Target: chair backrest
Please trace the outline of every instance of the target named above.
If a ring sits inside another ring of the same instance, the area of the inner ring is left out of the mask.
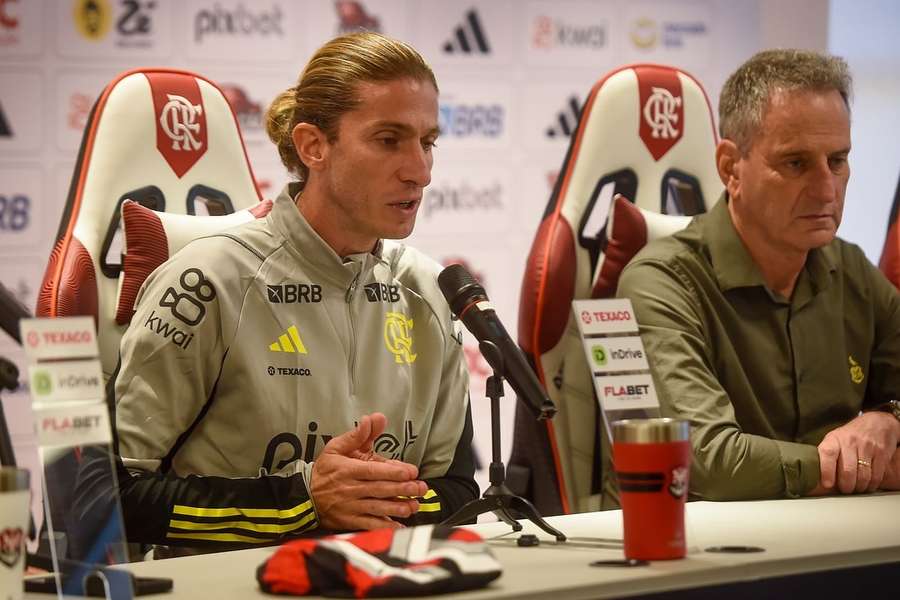
[[[126,326],[115,321],[122,270],[122,234],[120,206],[129,199],[154,210],[185,214],[224,214],[256,205],[260,199],[235,115],[220,89],[208,79],[187,71],[149,68],[124,72],[106,87],[92,109],[85,130],[55,244],[43,280],[37,306],[37,316],[91,315],[95,318],[104,373],[109,376],[116,366],[120,338]]]
[[[524,276],[519,310],[519,343],[560,412],[552,421],[537,423],[523,410],[517,410],[508,481],[517,493],[530,497],[545,514],[599,509],[600,423],[591,379],[571,311],[572,300],[614,295],[618,272],[648,238],[684,225],[685,219],[667,227],[636,227],[646,214],[690,215],[705,212],[723,190],[714,163],[717,139],[710,104],[700,83],[684,71],[666,66],[642,64],[619,68],[599,80],[591,89],[530,252]],[[612,244],[611,233],[616,218],[623,236],[638,235],[637,242]],[[634,202],[634,206],[623,205],[610,213],[611,199],[619,194]]]

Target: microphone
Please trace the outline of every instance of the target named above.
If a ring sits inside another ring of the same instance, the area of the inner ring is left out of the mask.
[[[0,282],[0,328],[4,331],[17,342],[21,345],[21,340],[19,326],[19,320],[32,317],[30,311]]]
[[[507,379],[519,397],[538,419],[548,419],[554,416],[556,409],[539,382],[521,350],[512,340],[496,314],[483,287],[462,265],[454,264],[445,268],[438,276],[439,286],[453,313],[479,341],[482,353],[495,372]],[[485,351],[492,345],[497,351]]]

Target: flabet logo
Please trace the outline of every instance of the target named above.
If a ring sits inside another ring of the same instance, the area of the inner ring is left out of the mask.
[[[66,434],[78,431],[85,431],[94,429],[100,426],[100,417],[95,415],[84,415],[86,416],[64,417],[47,417],[41,420],[41,427],[42,431]]]
[[[454,186],[446,184],[429,186],[426,190],[424,196],[423,217],[429,219],[441,212],[467,212],[484,216],[498,213],[504,209],[502,198],[503,190],[500,182],[481,187],[477,187],[465,182],[458,186]]]
[[[277,4],[273,4],[270,10],[263,9],[257,10],[258,4],[252,3],[253,9],[249,9],[242,3],[238,3],[234,9],[230,10],[225,9],[217,1],[212,8],[199,11],[194,17],[194,38],[197,43],[203,43],[208,36],[250,37],[255,36],[268,37],[272,36],[283,37],[282,16],[281,7]]]
[[[335,0],[335,8],[339,20],[338,29],[338,34],[344,34],[363,30],[377,32],[381,32],[380,23],[378,18],[368,13],[361,2],[354,0]]]
[[[606,25],[570,24],[548,16],[542,15],[536,17],[533,22],[531,39],[533,47],[542,50],[552,50],[558,48],[568,48],[598,50],[607,46],[607,32]]]
[[[864,379],[864,374],[862,368],[856,360],[852,356],[848,355],[849,369],[851,381],[855,384],[860,384]]]
[[[384,339],[386,347],[394,356],[397,364],[412,364],[417,359],[417,354],[412,352],[412,347],[413,341],[411,335],[411,330],[413,327],[413,319],[408,319],[404,314],[396,312],[386,312],[384,331]]]
[[[100,41],[106,36],[110,29],[112,19],[111,14],[111,8],[107,0],[75,0],[73,8],[73,18],[76,29],[83,37],[91,41]]]

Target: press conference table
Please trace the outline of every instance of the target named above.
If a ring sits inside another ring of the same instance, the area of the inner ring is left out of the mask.
[[[558,543],[526,521],[524,532],[537,534],[542,541],[537,547],[518,547],[507,525],[497,522],[470,526],[486,538],[503,567],[503,575],[486,589],[438,597],[443,599],[530,598],[607,598],[701,589],[707,586],[736,585],[773,578],[876,565],[900,579],[900,493],[754,502],[695,502],[687,504],[688,557],[678,561],[655,561],[643,567],[589,567],[592,561],[621,558],[621,512],[613,511],[552,517],[547,520],[570,537],[568,542]],[[256,568],[276,549],[264,548],[131,564],[127,567],[138,575],[171,577],[175,582],[172,593],[144,597],[195,600],[199,598],[236,599],[261,597],[272,598],[259,590],[255,577]],[[710,553],[703,550],[713,546],[755,546],[764,548],[764,552],[733,554]],[[898,587],[892,587],[884,597],[898,597]],[[37,594],[25,594],[29,600],[49,597]]]

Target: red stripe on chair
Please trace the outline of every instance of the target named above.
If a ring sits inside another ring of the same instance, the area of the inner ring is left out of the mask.
[[[73,236],[68,242],[68,250],[61,260],[63,248],[66,240],[60,239],[54,248],[42,284],[36,312],[39,317],[61,316],[92,316],[96,324],[98,305],[96,275],[91,257],[80,241]],[[59,277],[53,277],[58,271]]]
[[[116,322],[120,325],[129,324],[134,313],[134,304],[139,290],[150,273],[169,258],[167,237],[161,222],[155,212],[132,201],[125,201],[122,206],[122,218],[123,228],[126,232],[127,248],[123,259],[122,284],[116,312]]]

